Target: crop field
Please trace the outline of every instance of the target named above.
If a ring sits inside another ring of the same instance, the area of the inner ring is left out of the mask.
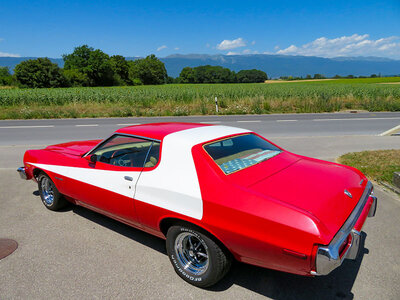
[[[215,109],[214,97],[217,97],[220,109],[219,114],[253,114],[330,112],[354,109],[372,111],[400,111],[400,84],[380,84],[390,82],[400,82],[400,76],[391,78],[373,78],[343,79],[322,81],[246,84],[175,84],[152,86],[109,87],[65,88],[43,89],[0,89],[0,119],[62,118],[95,117],[159,116],[197,115],[216,114]]]

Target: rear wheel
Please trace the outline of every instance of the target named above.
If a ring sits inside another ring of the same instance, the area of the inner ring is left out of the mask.
[[[38,187],[40,196],[43,203],[46,207],[47,208],[54,211],[58,210],[66,206],[68,203],[61,194],[60,194],[52,180],[45,174],[43,173],[39,175],[38,180]]]
[[[167,251],[171,262],[177,274],[186,281],[193,285],[200,287],[208,287],[213,285],[223,278],[229,270],[231,263],[230,255],[227,253],[205,233],[193,228],[182,226],[171,226],[168,231],[166,244],[167,246]]]

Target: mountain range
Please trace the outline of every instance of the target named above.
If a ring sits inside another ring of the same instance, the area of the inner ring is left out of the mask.
[[[299,56],[264,54],[228,55],[186,54],[188,55],[175,54],[159,59],[164,62],[169,76],[177,77],[184,67],[194,67],[202,65],[207,65],[222,66],[235,71],[239,71],[245,69],[258,69],[266,72],[269,77],[276,78],[283,76],[301,76],[305,77],[308,74],[313,75],[317,73],[330,77],[337,75],[345,76],[350,75],[359,76],[361,75],[368,76],[372,74],[380,74],[383,76],[400,74],[400,60],[396,60],[378,57],[348,57],[326,58],[311,56]],[[37,57],[0,57],[0,66],[7,66],[12,70],[19,62],[29,59],[34,59]],[[62,67],[63,63],[62,58],[50,58],[50,60]],[[138,57],[127,57],[128,60],[138,59]]]

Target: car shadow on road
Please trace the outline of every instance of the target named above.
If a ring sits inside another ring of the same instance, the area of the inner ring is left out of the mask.
[[[273,299],[353,299],[354,296],[351,291],[358,274],[364,255],[368,254],[368,250],[364,246],[366,234],[362,231],[360,247],[360,252],[356,260],[345,260],[343,264],[337,269],[327,276],[315,277],[305,277],[262,268],[237,262],[233,264],[231,270],[224,279],[216,285],[208,289],[217,294],[228,289],[233,285],[237,285],[257,293]],[[166,255],[165,242],[161,239],[90,210],[80,206],[72,205],[68,208],[78,215],[85,218],[146,246]]]
[[[72,210],[76,214],[89,220],[95,223],[120,234],[130,239],[142,244],[155,250],[166,255],[165,241],[162,239],[149,234],[133,227],[127,225],[108,217],[83,207],[75,205],[69,205],[67,209]]]
[[[351,291],[358,274],[364,255],[370,252],[364,246],[366,233],[362,232],[360,252],[356,260],[345,260],[341,266],[330,274],[326,276],[316,277],[307,277],[290,274],[257,267],[241,263],[235,263],[230,273],[218,284],[210,289],[217,292],[226,290],[234,284],[238,285],[273,299],[353,299],[354,295]]]

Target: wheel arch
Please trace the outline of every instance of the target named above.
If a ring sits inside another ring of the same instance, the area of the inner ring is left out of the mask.
[[[37,179],[35,178],[39,177],[40,174],[43,173],[50,177],[45,171],[39,168],[34,168],[33,172],[32,173],[34,178]]]
[[[32,173],[34,178],[38,183],[38,180],[37,180],[41,173],[49,177],[58,190],[59,190],[58,182],[55,180],[54,180],[53,176],[44,170],[39,168],[35,168]]]
[[[202,226],[199,225],[179,218],[171,217],[166,217],[161,220],[159,224],[159,228],[162,233],[166,238],[168,230],[171,226],[179,225],[184,226],[191,227],[205,234],[215,242],[222,249],[233,258],[235,258],[235,256],[233,252],[214,234],[209,230],[208,230]]]

